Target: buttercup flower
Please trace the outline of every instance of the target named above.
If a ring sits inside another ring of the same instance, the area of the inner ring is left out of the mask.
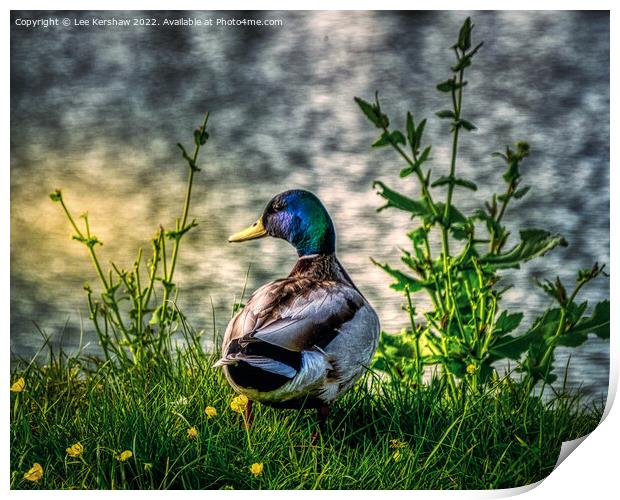
[[[126,461],[133,456],[133,455],[132,451],[128,450],[125,450],[119,454],[117,458],[119,461],[124,462]]]
[[[79,442],[76,443],[71,445],[70,447],[66,448],[66,454],[70,456],[76,458],[80,457],[83,453],[84,449],[82,444]]]
[[[476,365],[470,364],[466,367],[466,372],[469,374],[474,374],[477,370],[475,366]]]
[[[262,474],[264,467],[263,463],[253,463],[250,467],[250,472],[256,477],[257,477]]]
[[[18,393],[23,391],[25,387],[25,381],[23,377],[21,377],[11,386],[10,391]]]
[[[198,432],[196,428],[196,427],[191,426],[188,430],[187,428],[187,434],[190,439],[196,439],[198,435]]]
[[[393,458],[394,462],[399,462],[401,458],[401,454],[400,451],[395,451],[392,455],[392,460]]]
[[[240,395],[232,399],[231,405],[230,405],[232,410],[238,413],[242,413],[244,412],[249,400],[248,399],[245,395]]]
[[[217,411],[215,407],[209,406],[207,406],[204,411],[204,412],[207,416],[211,418],[216,416],[217,415]]]
[[[29,480],[27,481],[37,482],[41,480],[43,476],[43,470],[42,466],[38,463],[34,463],[32,467],[28,472],[24,474],[24,479]]]

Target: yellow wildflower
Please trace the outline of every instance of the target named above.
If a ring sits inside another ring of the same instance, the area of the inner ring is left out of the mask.
[[[466,368],[466,372],[471,375],[472,374],[474,374],[477,370],[475,365],[471,364],[469,364]]]
[[[20,377],[11,387],[9,391],[18,393],[23,391],[25,387],[25,381],[23,377]]]
[[[403,441],[401,441],[397,439],[391,439],[389,443],[391,448],[395,449],[399,449],[403,448],[407,446],[407,443]]]
[[[83,453],[84,449],[82,444],[79,442],[76,443],[71,445],[70,447],[66,448],[66,453],[70,456],[76,458],[80,457]]]
[[[232,399],[231,405],[230,405],[232,410],[238,413],[242,413],[244,412],[249,400],[248,399],[245,395],[240,395]]]
[[[187,434],[190,439],[196,439],[198,435],[198,432],[196,428],[196,427],[191,426],[188,430],[187,428]]]
[[[256,477],[257,477],[262,474],[264,467],[263,463],[253,463],[249,468],[251,473]]]
[[[24,474],[24,479],[28,480],[29,481],[37,482],[42,479],[43,475],[43,470],[42,466],[38,463],[34,463],[32,467],[28,472]]]
[[[217,411],[215,407],[209,406],[207,406],[204,411],[204,412],[209,418],[214,417],[217,415]]]
[[[401,452],[397,450],[398,451],[393,452],[392,457],[392,458],[394,461],[395,462],[399,462],[401,458]]]
[[[132,451],[128,450],[125,450],[119,454],[117,458],[119,461],[124,462],[126,461],[133,456],[133,455]]]

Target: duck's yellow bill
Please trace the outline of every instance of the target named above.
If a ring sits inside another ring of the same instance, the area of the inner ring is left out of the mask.
[[[261,218],[251,226],[239,232],[232,235],[228,238],[228,242],[240,242],[260,238],[267,235],[267,232],[264,226]]]

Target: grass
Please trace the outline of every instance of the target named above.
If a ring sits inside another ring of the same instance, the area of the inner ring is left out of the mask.
[[[23,376],[24,391],[11,393],[11,488],[74,489],[453,489],[502,488],[520,486],[540,480],[552,471],[562,442],[592,432],[602,416],[602,407],[581,405],[579,397],[559,393],[546,403],[535,397],[524,398],[517,383],[508,378],[489,384],[485,394],[469,395],[455,405],[434,382],[415,391],[410,385],[370,374],[335,404],[329,425],[313,446],[310,439],[316,424],[314,411],[276,410],[255,404],[255,424],[246,432],[242,415],[230,409],[234,394],[218,370],[210,368],[216,358],[202,351],[199,337],[186,328],[188,342],[166,360],[121,370],[108,363],[94,364],[80,354],[72,357],[49,350],[48,364],[22,363],[13,369],[12,382]],[[40,481],[27,481],[23,476],[36,462],[44,468]],[[83,446],[83,454],[77,458],[69,456],[66,449],[79,441]],[[265,464],[262,473],[256,476],[249,470],[253,463]],[[211,418],[203,412],[206,406],[216,407],[217,415]],[[133,453],[125,462],[117,459],[125,449]],[[192,426],[199,432],[193,440],[187,433]]]

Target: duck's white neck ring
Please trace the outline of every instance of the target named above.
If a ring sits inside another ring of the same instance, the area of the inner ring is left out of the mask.
[[[310,255],[306,255],[299,257],[298,256],[298,260],[310,259],[315,258],[319,256],[319,254],[308,254]]]
[[[335,256],[335,253],[326,254],[322,254],[314,253],[316,254],[311,254],[300,256],[299,255],[298,260],[313,259],[319,257],[331,257]]]

